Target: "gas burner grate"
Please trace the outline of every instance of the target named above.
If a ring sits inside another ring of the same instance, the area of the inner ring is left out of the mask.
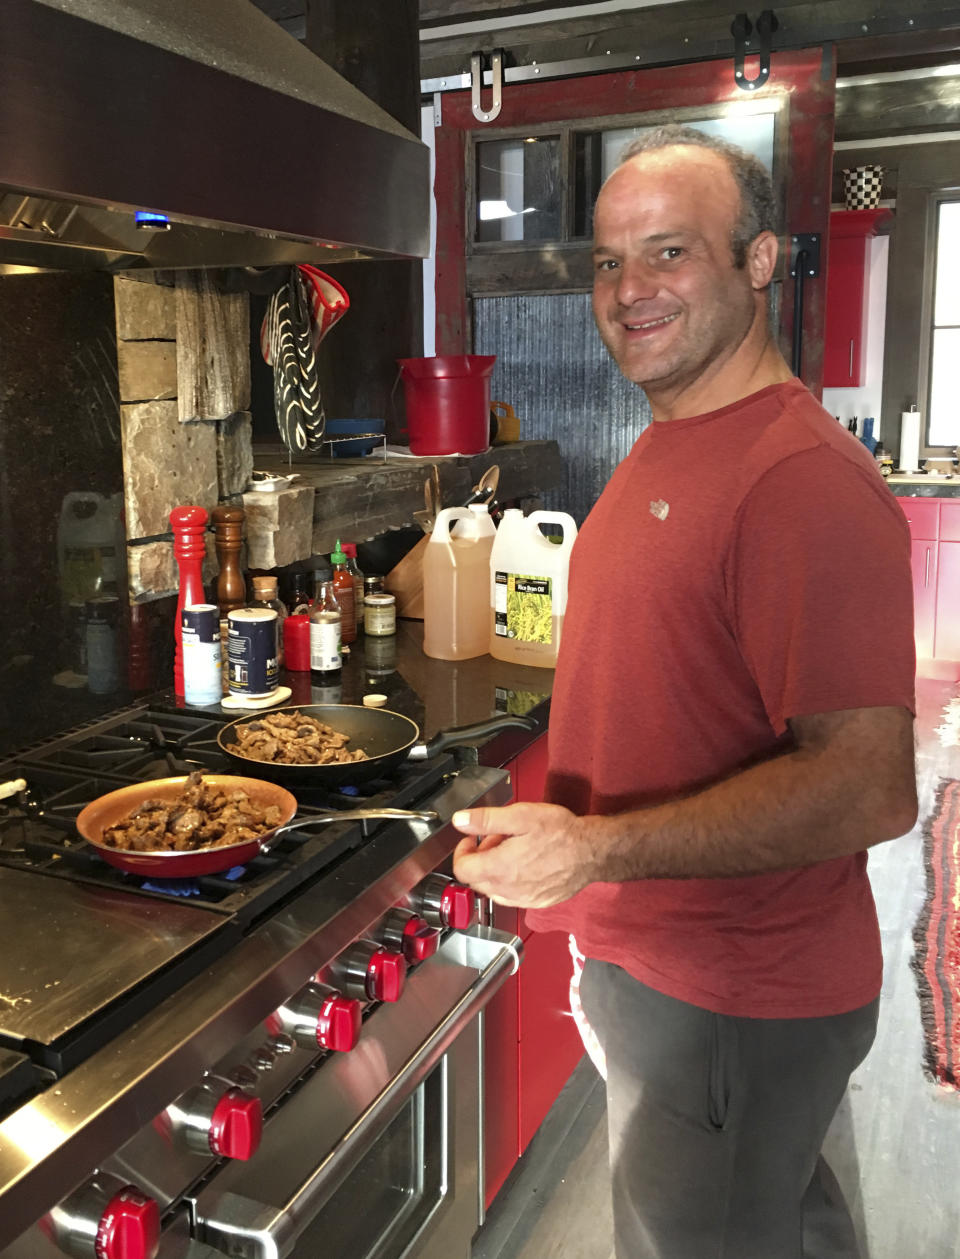
[[[216,749],[216,734],[223,722],[208,717],[148,710],[132,718],[109,724],[31,749],[18,758],[26,765],[54,764],[57,768],[115,778],[122,781],[140,781],[186,773],[195,768],[228,772],[227,759],[217,750],[212,764],[209,748]],[[198,755],[185,751],[195,743],[198,747]]]

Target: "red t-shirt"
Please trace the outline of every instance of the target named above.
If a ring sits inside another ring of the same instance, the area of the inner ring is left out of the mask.
[[[874,706],[914,707],[914,654],[909,532],[905,518],[864,447],[827,414],[798,380],[790,380],[706,415],[649,425],[617,470],[581,529],[571,558],[569,597],[551,707],[547,797],[581,815],[619,813],[686,794],[790,747],[789,717]],[[878,926],[863,853],[806,867],[748,877],[594,883],[563,904],[526,914],[534,930],[570,930],[586,956],[614,963],[663,993],[719,1013],[751,1017],[813,1017],[845,1012],[871,1001],[880,991],[882,961]]]

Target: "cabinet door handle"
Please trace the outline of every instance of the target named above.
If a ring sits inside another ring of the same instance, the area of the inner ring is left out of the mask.
[[[854,341],[852,337],[849,344],[849,367],[848,374],[852,380],[853,374]]]
[[[925,564],[925,579],[924,583],[925,587],[929,587],[930,565],[931,547],[926,547]]]

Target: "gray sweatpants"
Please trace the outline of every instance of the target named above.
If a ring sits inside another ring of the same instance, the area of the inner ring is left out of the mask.
[[[666,996],[642,984],[616,965],[587,959],[579,988],[583,1009],[606,1054],[608,1119],[617,1259],[856,1259],[860,1254],[843,1195],[820,1152],[826,1131],[845,1091],[850,1074],[866,1056],[876,1032],[879,1001],[844,1015],[806,1019],[751,1019],[719,1015]]]

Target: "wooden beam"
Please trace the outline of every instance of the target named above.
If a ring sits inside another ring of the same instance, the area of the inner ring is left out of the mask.
[[[468,71],[470,54],[480,48],[503,47],[507,52],[507,66],[549,65],[614,54],[632,54],[645,66],[734,56],[730,25],[736,7],[718,0],[685,0],[681,3],[655,5],[647,8],[519,26],[498,26],[483,40],[476,31],[421,42],[421,78],[429,79]],[[851,44],[861,57],[870,57],[878,47],[892,57],[897,48],[909,54],[912,41],[944,40],[944,33],[960,31],[960,7],[955,0],[932,0],[907,7],[898,0],[835,0],[830,4],[812,0],[786,0],[775,9],[780,24],[771,41],[772,49],[815,47],[824,43]],[[847,70],[853,62],[845,60]]]
[[[850,141],[931,131],[960,129],[960,74],[952,75],[933,75],[916,78],[858,84],[838,88],[836,102],[835,141]]]

